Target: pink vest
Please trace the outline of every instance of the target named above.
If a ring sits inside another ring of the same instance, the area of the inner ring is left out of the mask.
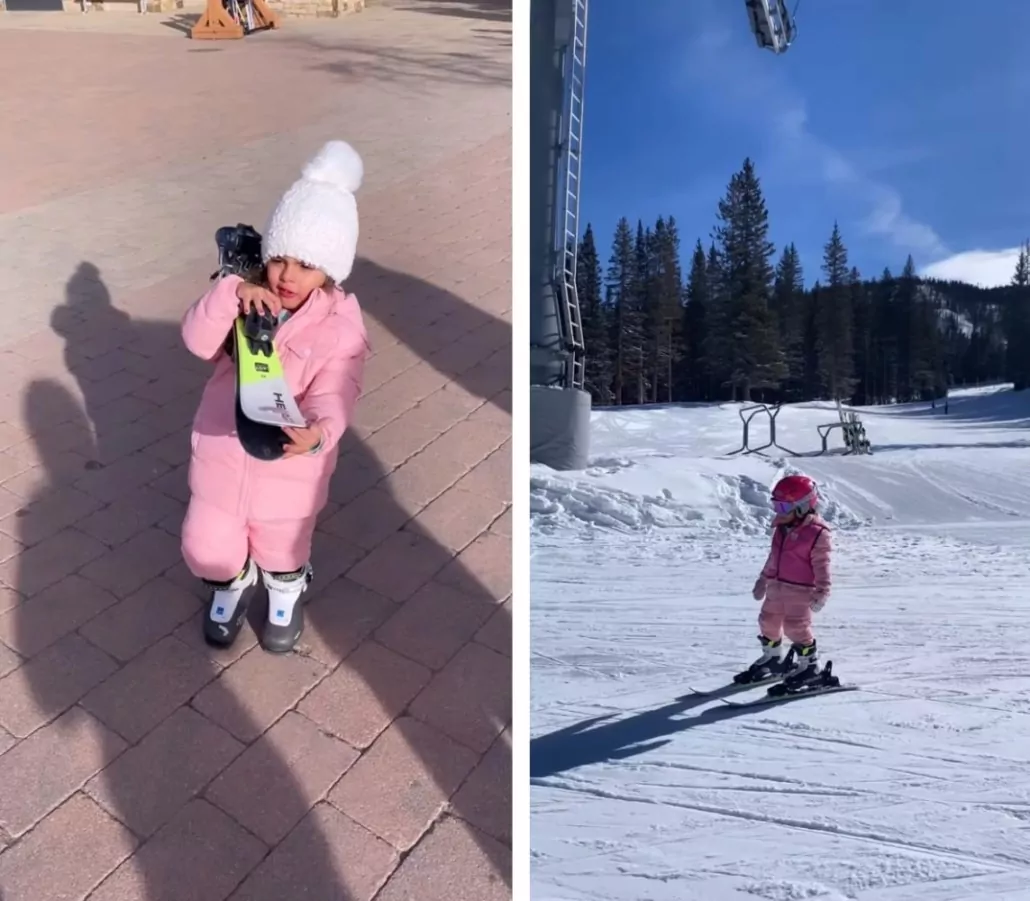
[[[771,551],[762,574],[765,578],[784,583],[806,587],[816,587],[816,575],[813,567],[812,554],[815,545],[827,530],[827,526],[818,516],[810,515],[795,527],[783,526],[777,527],[773,535]]]

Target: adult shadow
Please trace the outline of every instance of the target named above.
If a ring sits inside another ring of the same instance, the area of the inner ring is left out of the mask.
[[[406,852],[422,835],[413,823],[395,824],[405,806],[431,814],[444,803],[468,828],[500,879],[483,896],[510,884],[510,751],[499,731],[510,722],[510,618],[501,603],[507,592],[483,581],[414,514],[418,491],[396,498],[389,477],[391,469],[355,431],[347,438],[313,553],[316,581],[307,605],[308,628],[297,653],[280,659],[261,652],[250,629],[230,652],[211,651],[200,640],[203,593],[178,560],[177,529],[185,506],[189,419],[208,371],[182,349],[178,323],[130,318],[115,307],[96,267],[84,262],[68,282],[66,303],[52,314],[52,329],[64,339],[64,360],[82,399],[58,380],[38,379],[24,393],[24,411],[41,477],[19,516],[19,540],[29,548],[19,559],[16,588],[28,599],[16,609],[13,645],[29,661],[23,668],[35,711],[23,724],[26,735],[50,720],[67,743],[85,744],[103,769],[86,783],[86,792],[129,828],[141,849],[96,894],[97,901],[120,892],[144,901],[178,901],[204,882],[204,897],[226,898],[246,879],[232,900],[291,896],[348,901],[373,897],[378,876],[399,859],[384,841],[357,838],[332,803]],[[457,411],[510,410],[510,328],[447,291],[363,261],[350,284],[368,314],[466,403]],[[413,776],[408,797],[385,797],[374,784],[391,776],[373,751],[357,760],[333,788],[297,774],[296,745],[338,771],[371,746],[392,720],[394,754],[402,744],[424,776]],[[31,548],[62,538],[73,560],[40,568]],[[355,532],[348,517],[364,496],[375,505],[375,529]],[[295,713],[269,709],[267,695],[302,694],[324,676]],[[432,469],[414,462],[415,483],[435,492]],[[420,327],[400,317],[402,296],[419,306]]]
[[[691,717],[680,716],[685,712],[714,702],[719,695],[686,695],[658,708],[643,711],[621,719],[615,719],[615,714],[594,717],[532,739],[530,743],[530,779],[544,779],[585,765],[623,760],[648,753],[669,743],[673,735],[699,727],[754,713],[756,708],[723,706],[710,707]],[[781,701],[770,701],[758,709],[766,711],[790,703],[797,703],[797,698],[786,698]]]

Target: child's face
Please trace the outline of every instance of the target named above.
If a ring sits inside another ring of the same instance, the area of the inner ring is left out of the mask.
[[[322,271],[309,266],[294,258],[284,257],[270,260],[266,268],[269,287],[279,298],[285,310],[294,311],[303,305],[313,291],[324,286],[327,277]]]

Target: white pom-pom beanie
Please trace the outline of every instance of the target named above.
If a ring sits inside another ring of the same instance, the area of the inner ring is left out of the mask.
[[[300,178],[287,190],[272,215],[263,235],[262,254],[264,262],[280,257],[291,257],[323,271],[339,285],[350,275],[354,262],[359,231],[358,213],[354,194],[360,186],[363,178],[363,164],[360,155],[344,141],[329,141],[305,167]]]

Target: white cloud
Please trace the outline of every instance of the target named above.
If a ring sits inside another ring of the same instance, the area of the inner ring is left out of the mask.
[[[902,197],[896,189],[863,171],[843,153],[821,139],[810,129],[805,101],[776,69],[783,62],[747,43],[745,52],[746,24],[742,23],[742,35],[736,35],[723,26],[703,29],[685,53],[686,74],[715,100],[721,111],[740,119],[767,124],[774,139],[775,152],[782,162],[802,178],[814,175],[825,185],[847,196],[856,208],[863,210],[860,221],[866,233],[881,237],[903,251],[924,258],[942,257],[950,252],[933,227],[912,217],[904,211]]]
[[[948,280],[957,280],[989,288],[1010,284],[1020,252],[1020,247],[1015,247],[996,251],[975,250],[958,253],[924,267],[919,274],[923,276]]]

